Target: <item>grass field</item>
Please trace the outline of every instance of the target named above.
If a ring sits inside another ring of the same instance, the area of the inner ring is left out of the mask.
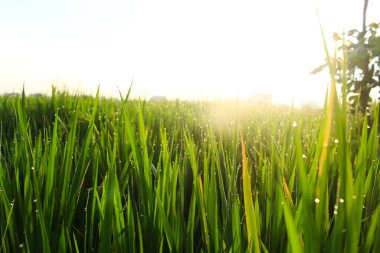
[[[347,115],[346,103],[339,102],[334,92],[327,102],[324,110],[296,110],[284,107],[262,107],[236,102],[184,102],[174,101],[158,102],[100,99],[98,94],[94,97],[77,96],[53,90],[51,96],[33,97],[0,97],[0,252],[252,252],[380,252],[380,185],[378,127],[379,105],[366,117]]]

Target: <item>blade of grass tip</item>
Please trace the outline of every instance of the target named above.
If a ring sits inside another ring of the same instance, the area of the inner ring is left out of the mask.
[[[139,249],[140,253],[143,253],[144,251],[143,235],[141,227],[141,223],[138,213],[136,206],[135,208],[135,213],[136,213],[135,217],[137,217],[137,233],[139,240]]]
[[[243,187],[244,205],[246,220],[247,232],[249,248],[253,250],[253,252],[260,252],[260,245],[258,236],[257,225],[252,196],[250,177],[248,170],[248,164],[242,133],[241,136],[242,153],[243,169],[242,175],[243,183]]]
[[[225,234],[227,232],[226,227],[227,223],[229,220],[229,215],[228,204],[227,195],[225,187],[225,182],[223,177],[225,172],[222,171],[223,169],[220,163],[221,160],[219,156],[218,149],[218,145],[215,138],[214,134],[211,128],[209,128],[208,131],[213,154],[214,158],[215,165],[215,169],[217,173],[218,178],[217,179],[218,190],[221,202],[222,216],[223,230]],[[221,236],[224,237],[224,235]]]
[[[186,147],[186,151],[188,154],[189,159],[192,170],[193,176],[193,192],[195,192],[196,196],[197,203],[199,208],[203,227],[202,231],[202,235],[204,239],[208,252],[210,252],[210,246],[209,233],[207,223],[205,206],[202,180],[200,175],[198,175],[198,163],[196,153],[196,147],[193,140],[188,132],[184,130],[184,138]]]
[[[368,149],[370,160],[372,160],[372,162],[376,162],[379,156],[378,149],[379,151],[379,139],[378,135],[380,134],[379,131],[379,104],[377,103],[372,107],[374,107],[373,112],[373,123],[372,128],[370,132],[368,143]]]
[[[49,245],[50,239],[50,235],[47,230],[45,222],[45,216],[43,212],[44,211],[38,211],[36,215],[39,222],[41,232],[42,236],[42,240],[43,252],[47,252],[45,253],[51,252],[50,247],[50,243]],[[42,209],[40,204],[37,204],[38,207],[39,205],[39,210],[41,210]]]
[[[85,222],[90,224],[85,226],[89,226],[88,245],[91,248],[94,244],[93,245],[94,237],[94,231],[96,233],[93,228],[96,227],[95,215],[97,199],[98,192],[97,191],[97,183],[99,167],[100,153],[99,149],[100,148],[96,147],[93,154],[95,158],[95,160],[92,167],[93,167],[92,176],[93,174],[93,182],[92,180],[93,187],[91,191],[92,191],[90,208],[86,209],[88,213],[90,209],[90,216],[88,220]]]
[[[343,80],[343,91],[342,95],[343,101],[339,102],[337,96],[335,100],[335,124],[334,128],[335,142],[335,149],[339,158],[335,160],[337,166],[332,167],[333,171],[329,173],[332,175],[337,174],[337,178],[332,180],[338,182],[334,193],[334,186],[330,190],[330,196],[335,195],[334,215],[334,221],[329,224],[332,231],[327,239],[329,251],[342,251],[344,246],[345,241],[347,242],[352,240],[344,240],[348,236],[354,228],[354,226],[347,225],[354,219],[348,212],[344,212],[344,209],[351,210],[351,198],[349,198],[354,195],[353,190],[354,183],[352,171],[351,157],[349,144],[350,139],[347,135],[347,113],[345,93],[345,85]],[[338,207],[339,199],[346,196],[351,196],[346,198],[345,206],[337,216],[338,211],[335,207]],[[344,233],[340,232],[348,226],[348,232]],[[331,196],[330,200],[334,200]]]
[[[294,252],[298,252],[296,253],[304,252],[300,238],[299,234],[296,227],[295,221],[292,215],[292,213],[289,206],[287,201],[284,201],[284,217],[286,225],[288,240],[290,244],[293,253]]]
[[[23,142],[26,153],[27,152],[31,154],[33,153],[32,151],[30,137],[28,133],[28,121],[26,113],[26,100],[25,93],[24,89],[23,89],[21,101],[17,99],[17,118],[18,122],[17,126],[21,132],[21,136],[24,141]]]
[[[204,239],[206,244],[207,250],[207,252],[210,252],[210,244],[208,228],[207,221],[204,198],[204,194],[202,180],[200,175],[199,174],[198,181],[199,185],[198,186],[195,190],[197,193],[197,197],[201,212],[201,215],[203,227]]]
[[[327,60],[329,65],[330,81],[329,97],[328,98],[327,112],[323,136],[323,147],[320,155],[317,185],[316,192],[316,198],[320,200],[319,204],[316,207],[316,220],[319,228],[319,232],[323,234],[324,228],[325,218],[324,216],[326,211],[325,209],[328,202],[328,193],[327,188],[328,182],[328,163],[327,163],[329,152],[329,146],[333,125],[334,111],[334,107],[336,95],[336,87],[335,80],[336,66],[335,59],[330,57],[327,42],[324,34],[324,30],[322,26],[317,8],[316,11],[324,47]]]
[[[55,175],[56,169],[56,159],[58,147],[58,135],[57,131],[58,119],[58,113],[56,113],[55,118],[54,124],[49,157],[47,171],[45,171],[46,179],[45,191],[44,202],[44,210],[46,221],[47,228],[51,227],[54,214],[54,209],[55,197],[54,193],[55,193],[54,189],[53,189],[56,178]]]
[[[134,215],[130,193],[128,193],[127,212],[127,222],[128,240],[128,249],[132,251],[130,252],[136,252],[135,247],[136,235],[134,221]]]
[[[371,248],[375,241],[377,241],[375,235],[376,230],[379,230],[379,224],[378,220],[379,220],[380,207],[378,207],[374,212],[371,219],[370,226],[368,230],[367,235],[365,241],[365,251],[363,252],[371,252]],[[375,250],[374,252],[376,252]]]
[[[166,236],[166,237],[170,252],[172,252],[172,246],[174,242],[174,238],[173,233],[166,215],[159,196],[157,194],[156,198],[159,215],[163,225]]]
[[[138,131],[140,139],[140,147],[142,151],[143,165],[144,170],[143,170],[145,182],[146,189],[146,193],[148,200],[147,202],[148,214],[150,214],[150,212],[152,204],[152,198],[153,198],[151,193],[152,185],[152,169],[149,157],[148,148],[148,128],[146,127],[145,126],[143,114],[143,108],[140,101],[139,100],[138,113]]]
[[[210,228],[210,232],[213,240],[214,249],[213,250],[217,252],[220,252],[219,248],[220,242],[219,243],[218,212],[217,192],[216,179],[216,171],[215,164],[213,161],[210,167],[211,171],[210,172],[210,179],[208,189],[207,201],[208,217],[209,224]]]
[[[66,205],[68,204],[69,184],[70,178],[72,169],[72,159],[74,158],[74,154],[77,128],[78,110],[76,110],[74,117],[70,119],[71,123],[70,124],[70,131],[67,140],[67,142],[64,147],[63,160],[63,166],[62,168],[63,172],[61,172],[60,177],[61,179],[59,183],[59,189],[61,189],[61,195],[60,204],[61,202],[59,214],[61,218],[64,214]]]
[[[76,208],[76,204],[77,198],[80,193],[84,177],[90,164],[89,159],[89,154],[90,144],[92,139],[93,131],[95,127],[95,120],[98,107],[99,97],[99,86],[98,88],[94,102],[93,108],[90,120],[88,124],[88,129],[85,136],[82,149],[77,167],[76,167],[73,179],[73,182],[70,188],[68,202],[69,200],[69,205],[67,208],[68,212],[66,216],[67,226],[71,226],[74,215]]]
[[[364,199],[362,198],[354,199],[352,196],[354,195],[352,191],[348,195],[346,190],[346,194],[344,200],[347,217],[346,225],[347,227],[347,232],[346,232],[348,240],[347,239],[345,250],[347,252],[356,252],[360,244],[360,236],[361,228],[363,224],[362,220],[363,204]],[[354,189],[355,196],[363,196],[366,176],[367,164],[367,115],[365,115],[362,128],[362,133],[361,137],[360,146],[357,157],[355,167],[355,174]],[[346,183],[350,183],[353,181],[351,178],[351,181]]]
[[[109,176],[104,188],[104,192],[102,198],[104,202],[104,218],[100,235],[101,245],[101,252],[108,252],[111,248],[111,240],[113,219],[114,201],[113,203],[114,196],[116,176],[116,166],[115,161],[116,157],[116,153],[117,135],[114,137],[116,138],[113,147],[112,153],[107,155],[107,156],[111,155],[111,160],[108,164],[109,172]],[[113,240],[116,241],[116,238]]]
[[[302,220],[302,224],[304,235],[305,251],[310,252],[320,252],[320,237],[316,235],[316,222],[313,216],[311,198],[312,200],[312,190],[310,186],[311,175],[312,173],[307,174],[305,166],[304,158],[302,157],[303,151],[301,137],[301,126],[297,131],[295,135],[296,155],[297,169],[299,180],[298,182],[301,184],[301,201],[297,207],[296,216],[296,224],[298,224],[299,220]]]
[[[75,235],[75,233],[73,233],[73,238],[74,242],[75,250],[76,253],[80,253],[80,251],[78,247],[77,241]]]
[[[342,82],[342,107],[344,114],[345,115],[346,115],[347,109],[347,95],[348,91],[347,76],[347,55],[348,55],[346,43],[346,36],[344,32],[343,35],[342,42],[343,40],[342,47],[343,51],[342,60],[342,72],[341,76]]]
[[[232,242],[233,240],[232,247],[232,252],[239,252],[241,251],[241,247],[242,239],[241,231],[240,214],[239,215],[240,207],[239,199],[238,197],[234,197],[233,201],[232,212]]]
[[[5,248],[3,252],[6,252],[6,248],[5,237],[8,230],[9,230],[10,239],[10,243],[14,245],[17,237],[15,237],[16,233],[15,232],[15,226],[14,222],[13,209],[14,205],[13,204],[9,205],[9,203],[14,203],[15,200],[10,201],[10,198],[8,197],[7,188],[9,189],[6,185],[6,180],[7,180],[5,176],[6,170],[5,170],[0,161],[0,205],[1,203],[4,211],[3,215],[5,216],[7,221],[5,227],[2,237],[1,236],[2,239],[0,247],[0,252],[2,252],[2,248]]]
[[[126,244],[127,240],[125,230],[126,232],[126,222],[123,213],[122,195],[121,194],[116,172],[115,171],[114,190],[114,197],[113,201],[114,207],[114,219],[115,229],[113,229],[114,237],[118,239],[114,241],[118,248],[117,250],[120,252],[126,252],[127,250],[127,246]]]
[[[120,89],[118,87],[120,96],[122,102],[128,101],[132,88],[133,84],[133,80],[132,80],[126,96],[125,99],[123,97]]]
[[[65,233],[64,226],[62,226],[60,232],[59,240],[58,245],[59,252],[67,252],[67,246],[68,242],[67,244],[65,237]]]
[[[2,238],[2,247],[0,249],[1,249],[6,246],[5,242],[5,239],[6,235],[10,222],[13,212],[13,208],[14,206],[12,203],[10,210],[8,211],[8,215],[6,224]],[[14,240],[12,235],[12,240],[14,244]],[[3,206],[7,205],[7,203],[3,203],[6,204]],[[14,203],[14,200],[11,202]]]
[[[186,231],[187,236],[186,243],[186,251],[189,252],[194,252],[194,234],[195,218],[196,200],[196,196],[193,191],[191,196],[189,212]]]

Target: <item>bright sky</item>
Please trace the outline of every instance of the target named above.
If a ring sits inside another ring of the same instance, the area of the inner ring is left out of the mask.
[[[322,103],[328,82],[327,75],[309,76],[309,72],[323,62],[324,54],[318,24],[312,2],[307,0],[229,0],[130,0],[126,1],[72,0],[59,1],[49,0],[0,0],[0,92],[20,92],[24,83],[28,93],[44,92],[50,93],[52,84],[70,91],[78,91],[94,94],[99,83],[102,95],[118,96],[118,86],[123,93],[128,90],[130,83],[134,80],[133,93],[135,97],[149,98],[155,94],[170,98],[203,99],[247,97],[257,93],[272,93],[274,102],[291,104],[312,101]],[[363,0],[315,0],[328,38],[334,31],[361,27]],[[369,0],[368,21],[379,21],[376,11],[380,10],[380,0]]]

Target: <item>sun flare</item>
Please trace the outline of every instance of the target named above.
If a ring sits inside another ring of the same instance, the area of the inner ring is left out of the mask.
[[[0,3],[0,33],[2,37],[0,44],[0,92],[19,92],[24,84],[28,93],[49,93],[52,84],[61,88],[93,94],[100,83],[104,95],[118,97],[119,89],[127,91],[132,80],[134,84],[132,96],[148,99],[152,96],[158,95],[170,98],[195,99],[246,98],[261,94],[271,94],[274,103],[299,104],[310,102],[321,104],[328,84],[328,75],[310,76],[309,72],[323,62],[324,53],[314,6],[307,1],[296,0],[289,2],[274,0],[257,3],[246,1],[194,1],[190,4],[169,0],[159,1],[132,1],[110,5],[98,2],[68,3],[55,6],[40,0],[36,5],[29,2],[9,3]],[[347,28],[358,26],[360,19],[357,13],[361,3],[354,1],[334,1],[320,0],[316,2],[327,37],[331,37],[332,32],[340,32]],[[372,11],[379,5],[376,1],[370,1]],[[375,15],[371,11],[368,15],[369,22]]]

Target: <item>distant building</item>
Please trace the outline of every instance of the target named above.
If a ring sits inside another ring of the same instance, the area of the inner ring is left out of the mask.
[[[249,100],[251,103],[256,104],[261,104],[268,105],[272,104],[272,95],[270,94],[254,94]]]
[[[151,102],[153,102],[166,101],[167,100],[165,96],[152,96],[150,99]]]

